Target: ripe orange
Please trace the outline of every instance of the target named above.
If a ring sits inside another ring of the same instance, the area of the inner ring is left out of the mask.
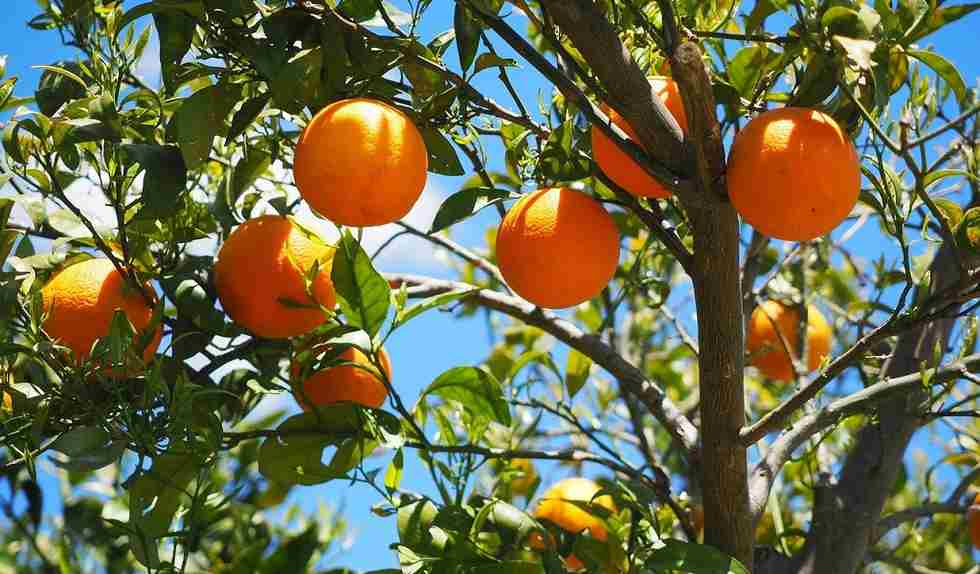
[[[858,199],[861,176],[859,158],[847,135],[830,116],[813,109],[786,107],[765,112],[751,120],[736,136],[729,155],[727,174],[727,190],[734,207],[745,221],[761,232],[774,238],[797,241],[810,240],[830,232],[847,217]]]
[[[509,484],[511,493],[520,496],[526,496],[530,490],[537,478],[537,473],[533,464],[529,459],[518,459],[517,458],[499,462],[498,472],[502,472],[506,471],[510,473],[512,478]]]
[[[335,102],[320,110],[303,131],[296,146],[293,170],[295,182],[304,200],[322,216],[338,224],[361,227],[387,224],[404,217],[417,201],[426,183],[428,163],[428,156],[423,137],[408,116],[393,106],[378,100],[355,98]]]
[[[96,340],[109,334],[114,313],[117,309],[121,310],[139,333],[148,327],[153,315],[153,308],[116,268],[110,260],[105,258],[93,258],[71,265],[56,273],[41,290],[44,310],[47,315],[43,325],[45,332],[58,343],[71,349],[76,362],[80,363],[87,359]],[[163,331],[157,326],[157,331],[143,353],[144,360],[149,361],[157,350]],[[148,293],[154,293],[148,282],[145,286]]]
[[[2,393],[2,407],[0,407],[0,410],[9,412],[13,412],[13,400],[11,395],[8,392],[4,391]]]
[[[594,159],[600,169],[618,185],[635,196],[662,198],[668,197],[671,193],[639,166],[597,127],[593,126],[591,130],[591,139]],[[687,133],[687,118],[677,84],[669,77],[655,77],[650,79],[653,90],[674,117],[683,131]],[[624,118],[604,104],[601,108],[609,117],[613,124],[620,128],[633,140],[637,140],[637,134]]]
[[[549,520],[564,530],[573,533],[579,533],[588,528],[591,536],[600,541],[606,540],[607,532],[603,521],[570,501],[576,501],[595,504],[611,511],[616,511],[612,498],[607,495],[592,499],[601,489],[596,483],[588,479],[580,477],[572,477],[558,482],[546,491],[539,502],[534,514],[536,518]],[[573,554],[565,557],[567,567],[573,571],[583,568],[584,564]],[[540,536],[530,539],[531,548],[544,549],[544,538]]]
[[[791,360],[780,338],[780,334],[795,355],[798,353],[799,327],[800,318],[797,309],[779,302],[770,300],[757,307],[750,317],[747,335],[747,348],[752,357],[751,361],[766,377],[776,380],[792,380],[794,376]],[[811,371],[817,368],[825,356],[829,355],[832,335],[831,329],[824,317],[816,307],[809,305],[807,309],[807,343],[808,349],[807,368]]]
[[[546,188],[525,195],[507,213],[498,230],[496,241],[497,258],[500,270],[507,282],[519,295],[541,307],[560,308],[572,306],[594,297],[613,277],[618,263],[619,249],[619,233],[612,218],[599,203],[586,195],[568,188]]]
[[[304,334],[324,322],[327,316],[324,309],[332,310],[336,302],[330,271],[334,249],[282,216],[266,215],[247,221],[235,229],[220,248],[214,268],[215,286],[222,306],[232,319],[260,337],[271,338],[286,338]],[[310,285],[311,298],[308,293],[305,278],[315,262],[319,262],[319,272]]]
[[[375,368],[366,355],[352,346],[339,355],[340,360],[364,366],[367,370],[351,365],[334,366],[315,372],[302,383],[302,392],[294,393],[296,400],[304,410],[309,410],[312,405],[321,406],[346,401],[354,402],[370,408],[380,408],[387,396],[388,392],[381,379],[373,372]],[[386,378],[391,381],[391,364],[387,353],[383,349],[378,353]],[[293,369],[294,375],[298,375],[299,365],[294,365]],[[329,349],[328,345],[321,350]]]
[[[968,509],[967,514],[968,527],[972,543],[976,548],[980,549],[980,494],[978,494],[973,503]]]

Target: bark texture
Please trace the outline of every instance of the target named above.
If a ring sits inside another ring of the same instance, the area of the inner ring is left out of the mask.
[[[812,525],[804,548],[785,572],[808,574],[834,573],[851,574],[858,572],[866,558],[884,505],[893,488],[911,437],[923,422],[920,415],[924,392],[921,386],[882,402],[879,407],[877,420],[860,429],[836,483],[821,486],[815,500]],[[956,307],[946,317],[900,335],[892,356],[885,368],[885,377],[897,377],[918,372],[922,361],[932,363],[935,344],[946,345],[955,321]],[[947,244],[941,248],[931,266],[933,281],[929,291],[933,293],[948,287],[959,280],[960,272],[953,247]]]

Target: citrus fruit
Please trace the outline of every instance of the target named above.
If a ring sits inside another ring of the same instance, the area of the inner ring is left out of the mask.
[[[388,392],[383,382],[376,373],[374,366],[366,355],[354,347],[349,347],[338,356],[340,361],[363,365],[364,369],[353,365],[342,365],[330,367],[315,372],[302,382],[301,389],[295,393],[296,400],[304,410],[309,410],[311,405],[320,406],[348,401],[372,408],[380,408],[387,396]],[[391,381],[391,364],[387,354],[382,348],[378,354],[386,376]],[[316,350],[325,351],[329,350],[329,344]],[[298,374],[298,365],[294,365],[294,374]]]
[[[267,338],[286,338],[304,334],[324,322],[328,315],[323,309],[332,310],[336,302],[330,271],[334,249],[286,218],[274,215],[266,215],[246,221],[234,230],[220,248],[214,268],[214,282],[221,305],[232,319],[256,335]],[[314,265],[319,264],[319,271],[307,290],[306,277]]]
[[[749,321],[747,336],[747,346],[752,362],[766,377],[776,380],[791,380],[795,377],[791,361],[780,335],[794,355],[798,354],[800,317],[797,309],[779,302],[770,300],[763,303],[754,310]],[[807,368],[810,372],[817,368],[830,351],[831,341],[831,329],[824,317],[816,307],[809,305],[807,309],[807,345],[808,349]]]
[[[497,469],[499,473],[508,473],[510,477],[509,487],[510,491],[513,495],[526,496],[537,479],[537,473],[533,464],[529,459],[516,459],[504,460],[500,461]]]
[[[0,410],[11,412],[13,411],[13,400],[11,395],[4,390],[2,393],[2,407]]]
[[[976,548],[980,549],[980,494],[978,494],[972,504],[967,511],[967,518],[971,541]]]
[[[764,112],[753,119],[736,135],[729,155],[727,171],[727,189],[733,206],[746,222],[762,233],[774,238],[797,241],[811,240],[831,231],[847,217],[858,199],[861,176],[859,158],[848,136],[831,117],[819,111],[807,108],[785,107]]]
[[[568,532],[577,534],[588,528],[593,538],[603,541],[607,538],[607,531],[603,521],[571,501],[590,503],[615,511],[612,498],[607,495],[592,499],[601,489],[596,483],[588,479],[580,477],[572,477],[560,481],[548,489],[541,498],[534,513],[536,518],[548,520]],[[575,555],[565,557],[566,565],[573,570],[581,569],[585,566]],[[531,548],[544,549],[544,538],[539,536],[530,540]]]
[[[303,199],[319,214],[337,224],[360,227],[383,225],[400,219],[406,215],[419,198],[426,183],[428,163],[427,149],[419,131],[406,114],[389,104],[374,99],[354,98],[332,103],[318,112],[304,130],[296,146],[293,170],[295,182]]]
[[[643,169],[596,126],[591,127],[591,137],[594,160],[600,169],[615,183],[633,195],[641,197],[665,198],[671,193]],[[650,79],[652,88],[685,133],[687,132],[687,118],[677,84],[669,77],[655,77]],[[637,140],[637,134],[624,118],[604,104],[601,108],[609,117],[613,124],[620,128],[633,140]]]
[[[136,330],[140,333],[149,327],[153,313],[153,308],[136,288],[127,282],[127,278],[107,258],[93,258],[73,264],[57,272],[41,290],[43,305],[46,316],[43,325],[45,332],[56,342],[69,348],[78,364],[87,359],[96,340],[109,334],[114,313],[117,309],[122,311]],[[162,331],[158,326],[155,335],[143,352],[144,360],[149,361],[153,356],[160,342]],[[153,293],[152,287],[146,282],[145,288],[148,293]]]
[[[498,230],[496,241],[497,260],[502,274],[512,289],[527,300],[541,307],[560,308],[576,305],[597,295],[615,274],[619,253],[619,233],[612,218],[599,203],[586,195],[568,188],[545,188],[525,195],[507,213]]]

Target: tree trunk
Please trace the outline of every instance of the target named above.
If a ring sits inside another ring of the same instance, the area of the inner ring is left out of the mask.
[[[920,389],[880,403],[876,422],[870,422],[859,431],[836,484],[823,485],[819,490],[814,507],[812,525],[804,548],[786,572],[809,574],[835,573],[850,574],[858,572],[867,555],[873,534],[883,508],[894,486],[912,435],[922,424],[919,414],[925,391]],[[932,363],[935,344],[945,347],[956,320],[951,312],[949,317],[934,321],[900,336],[892,356],[885,368],[885,377],[895,377],[918,372],[922,361]],[[951,245],[943,245],[931,266],[933,281],[930,291],[934,292],[955,283],[960,273]]]

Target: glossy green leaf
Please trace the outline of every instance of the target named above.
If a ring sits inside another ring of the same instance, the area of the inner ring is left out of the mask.
[[[131,160],[140,164],[144,170],[142,197],[145,215],[157,218],[166,218],[175,214],[179,208],[178,197],[186,189],[187,171],[184,155],[180,149],[174,146],[164,146],[153,144],[123,144],[121,148]]]
[[[443,175],[458,176],[464,174],[464,169],[452,144],[439,130],[429,127],[422,127],[420,131],[428,151],[429,171]]]
[[[454,19],[454,26],[457,50],[461,68],[463,72],[467,71],[473,64],[479,45],[482,28],[480,21],[473,17],[463,3],[457,2],[455,6]]]
[[[455,367],[443,373],[425,389],[421,396],[435,395],[445,400],[459,402],[463,409],[478,418],[493,420],[505,425],[510,425],[511,419],[508,405],[504,398],[502,387],[494,375],[482,367]]]
[[[397,313],[394,322],[394,326],[400,326],[419,315],[429,310],[447,305],[465,298],[476,291],[476,289],[470,289],[468,290],[453,291],[432,296],[423,300],[420,302]]]
[[[346,230],[338,243],[332,265],[331,278],[344,316],[348,323],[360,328],[373,337],[378,333],[387,316],[390,305],[390,286],[383,276],[374,269],[370,258],[350,232]]]
[[[156,568],[160,563],[158,546],[159,540],[167,534],[189,483],[197,472],[197,462],[190,453],[173,446],[168,452],[155,458],[151,468],[141,473],[129,483],[130,507],[129,525],[132,530],[130,537],[130,547],[137,560],[146,566]]]
[[[175,113],[173,120],[176,126],[178,140],[185,164],[188,170],[194,170],[200,167],[209,156],[214,137],[222,131],[227,116],[235,104],[240,94],[240,88],[229,84],[221,84],[200,89],[185,100]]]
[[[654,551],[646,563],[646,567],[656,572],[682,572],[692,574],[749,574],[748,570],[736,560],[727,556],[713,547],[674,540],[666,540],[664,547]]]
[[[429,233],[435,233],[466,219],[477,213],[486,207],[500,203],[512,196],[507,190],[482,187],[464,189],[455,193],[445,200],[435,215]]]
[[[569,399],[573,398],[585,384],[588,379],[592,364],[592,360],[587,356],[572,348],[569,352],[566,365],[565,384],[568,393]]]

